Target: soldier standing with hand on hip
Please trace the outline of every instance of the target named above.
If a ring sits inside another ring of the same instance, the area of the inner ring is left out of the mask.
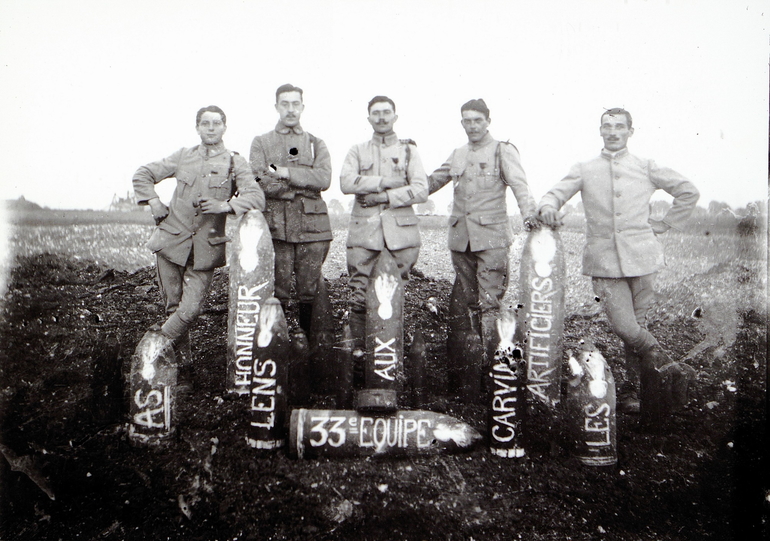
[[[226,242],[225,227],[227,214],[241,215],[251,209],[264,210],[265,202],[264,195],[245,159],[225,148],[223,138],[226,128],[226,114],[218,106],[208,106],[199,110],[196,117],[196,128],[202,143],[191,148],[182,148],[165,159],[142,166],[134,173],[133,182],[138,205],[149,205],[157,225],[146,246],[156,254],[158,278],[168,317],[163,324],[152,326],[177,344],[185,337],[190,326],[198,316],[212,281],[215,268],[224,266],[226,262]],[[177,185],[169,205],[165,205],[158,197],[154,185],[169,177],[176,177]],[[180,378],[187,376],[181,372]]]
[[[513,240],[506,204],[506,190],[510,187],[516,199],[527,230],[538,227],[535,201],[530,192],[517,148],[512,144],[495,140],[487,130],[491,121],[488,108],[483,99],[472,99],[461,106],[462,124],[468,138],[467,144],[453,151],[448,160],[429,177],[431,194],[452,181],[455,185],[449,232],[449,245],[453,265],[462,298],[466,301],[473,331],[480,335],[487,363],[491,362],[498,340],[496,326],[502,299],[506,292],[509,279],[509,251]]]
[[[619,409],[631,413],[641,412],[647,420],[657,421],[666,410],[677,406],[674,387],[683,385],[686,395],[686,382],[695,372],[684,363],[672,362],[657,340],[646,328],[646,315],[654,299],[654,282],[657,271],[664,265],[663,246],[657,237],[672,228],[680,227],[691,214],[699,197],[698,189],[687,179],[673,170],[659,166],[653,161],[630,155],[626,143],[634,132],[631,115],[625,109],[616,108],[605,111],[601,117],[600,134],[605,144],[599,157],[573,166],[569,173],[542,198],[539,208],[539,220],[554,228],[562,224],[558,210],[576,193],[581,193],[586,219],[586,244],[583,256],[583,274],[591,276],[594,292],[600,298],[612,329],[625,342],[628,383],[621,391]],[[674,197],[673,205],[661,221],[650,219],[650,198],[660,188]],[[635,386],[641,368],[641,403]]]
[[[302,88],[285,83],[276,90],[276,109],[279,115],[279,120],[274,130],[254,138],[251,146],[250,159],[252,168],[266,194],[267,204],[265,215],[272,236],[275,256],[275,296],[281,303],[288,319],[290,311],[291,289],[295,277],[298,302],[298,323],[305,336],[309,335],[314,301],[322,274],[322,265],[328,253],[332,236],[327,207],[320,193],[329,188],[331,181],[331,166],[330,155],[324,142],[303,129],[300,120],[304,108]]]
[[[344,161],[341,171],[341,189],[343,193],[356,195],[350,221],[347,243],[347,262],[351,292],[349,304],[349,321],[357,357],[361,358],[365,345],[366,313],[366,292],[371,272],[381,251],[388,250],[396,261],[403,280],[407,280],[410,271],[417,260],[421,243],[417,217],[411,205],[426,202],[428,194],[428,182],[415,143],[410,140],[400,140],[392,128],[398,118],[394,101],[385,96],[376,96],[368,103],[368,120],[374,131],[372,138],[351,148]]]

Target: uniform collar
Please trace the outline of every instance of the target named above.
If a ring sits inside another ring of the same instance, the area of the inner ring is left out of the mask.
[[[489,144],[494,141],[494,140],[489,131],[488,131],[481,140],[477,142],[468,142],[469,148],[472,150],[476,150],[485,146]]]
[[[211,157],[216,156],[226,151],[223,141],[215,145],[208,145],[202,144],[198,145],[198,151],[201,156],[206,157]]]
[[[398,142],[398,137],[395,132],[391,134],[386,136],[382,136],[375,132],[372,137],[372,141],[376,144],[383,146],[390,146]]]
[[[276,126],[275,131],[283,135],[289,134],[291,132],[296,133],[294,134],[300,135],[304,132],[300,124],[295,125],[297,126],[291,127],[285,126],[280,120]]]
[[[624,148],[614,152],[610,151],[605,148],[602,149],[601,154],[602,157],[609,160],[616,158],[622,157],[628,154],[628,148],[624,146]]]

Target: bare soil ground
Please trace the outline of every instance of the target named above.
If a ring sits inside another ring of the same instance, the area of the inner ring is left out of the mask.
[[[690,362],[700,372],[690,405],[654,433],[642,429],[637,416],[618,414],[619,463],[614,467],[588,468],[569,455],[558,421],[552,426],[536,413],[527,423],[528,457],[517,460],[496,458],[483,445],[466,454],[400,459],[292,460],[284,451],[258,452],[245,445],[246,404],[222,398],[227,311],[227,272],[218,272],[204,311],[192,332],[194,356],[199,364],[193,394],[180,400],[180,424],[174,442],[164,449],[135,449],[126,439],[127,403],[125,384],[130,357],[143,332],[163,314],[152,267],[128,273],[48,254],[20,258],[12,273],[0,323],[0,403],[3,455],[0,463],[2,539],[74,539],[433,540],[598,540],[748,540],[768,538],[768,447],[765,385],[767,321],[752,310],[738,312],[735,340],[727,347],[714,343]],[[485,412],[446,395],[446,319],[427,310],[425,302],[433,296],[446,308],[452,285],[447,280],[416,276],[407,284],[406,335],[422,330],[428,345],[429,408],[445,411],[484,431]],[[565,347],[574,347],[581,337],[590,336],[608,359],[619,384],[624,378],[621,347],[600,313],[569,316],[565,326]],[[652,331],[677,358],[704,342],[704,326],[688,309],[652,324]],[[347,296],[346,279],[342,277],[328,281],[339,338]],[[314,405],[328,407],[332,396],[313,395]]]

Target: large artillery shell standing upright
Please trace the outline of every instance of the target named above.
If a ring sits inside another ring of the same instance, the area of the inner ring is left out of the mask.
[[[403,410],[385,414],[371,414],[350,410],[316,410],[294,409],[291,416],[289,454],[298,458],[330,457],[411,456],[470,450],[483,436],[467,424],[447,415],[421,410]]]
[[[249,393],[252,364],[252,348],[255,336],[258,331],[259,313],[264,302],[273,295],[274,281],[274,254],[272,241],[268,226],[261,212],[257,210],[251,210],[244,214],[237,227],[230,254],[229,277],[226,392],[246,397]]]
[[[285,442],[285,426],[287,407],[286,391],[291,350],[286,321],[280,302],[272,296],[264,304],[260,313],[259,331],[254,341],[253,358],[250,386],[248,444],[258,449],[273,449],[283,446]]]
[[[506,310],[502,310],[501,316],[497,323],[500,340],[491,366],[488,373],[488,438],[490,453],[507,458],[520,458],[526,455],[522,431],[526,407],[526,399],[527,395],[525,374],[526,370],[521,348],[513,342],[516,329],[516,320],[514,315]]]
[[[130,385],[130,413],[129,440],[132,444],[145,445],[154,445],[168,440],[174,430],[173,423],[176,411],[175,400],[178,368],[172,342],[169,338],[157,331],[147,331],[138,344],[131,360]]]
[[[522,253],[520,281],[520,301],[523,306],[519,313],[520,320],[517,338],[524,346],[525,358],[527,362],[527,388],[532,395],[550,407],[556,407],[560,401],[561,364],[563,351],[562,340],[564,321],[566,279],[562,243],[558,232],[545,225],[529,233]]]
[[[403,376],[403,320],[404,288],[397,264],[388,250],[382,249],[371,273],[367,290],[366,335],[365,389],[359,392],[357,408],[361,410],[392,411],[397,410],[397,394],[401,387]]]
[[[570,356],[569,365],[571,376],[568,387],[568,410],[571,421],[575,455],[586,465],[597,466],[614,465],[617,461],[616,432],[616,399],[614,378],[610,368],[603,356],[589,340],[584,340],[576,356]]]

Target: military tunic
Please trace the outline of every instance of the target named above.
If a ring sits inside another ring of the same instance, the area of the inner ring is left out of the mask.
[[[154,230],[146,246],[157,255],[158,280],[169,316],[162,328],[163,333],[176,340],[183,335],[199,314],[213,277],[214,268],[223,266],[226,262],[226,242],[230,239],[225,235],[226,213],[204,214],[199,206],[202,199],[213,199],[227,201],[235,214],[240,215],[251,209],[265,210],[264,193],[254,179],[250,166],[240,155],[228,152],[222,144],[211,147],[203,145],[181,149],[165,159],[140,167],[132,178],[138,204],[145,205],[157,196],[154,185],[169,177],[176,177],[177,185],[169,205],[169,214]]]
[[[329,188],[331,181],[331,159],[325,143],[299,126],[288,127],[279,122],[274,130],[254,138],[251,146],[250,157],[251,166],[266,194],[267,202],[265,217],[270,229],[275,251],[275,295],[286,307],[296,275],[297,296],[302,303],[313,303],[317,289],[317,283],[322,274],[322,266],[328,252],[332,235],[327,206],[320,194]],[[278,179],[269,165],[288,168],[289,179]]]
[[[497,310],[507,289],[509,278],[509,258],[508,249],[512,242],[512,233],[506,205],[506,191],[510,187],[516,199],[523,218],[533,216],[536,211],[535,201],[530,192],[517,149],[512,144],[496,141],[488,131],[480,141],[469,143],[453,151],[448,160],[429,177],[431,194],[452,181],[454,186],[453,206],[449,221],[448,242],[457,279],[472,311],[493,312]]]
[[[417,149],[413,142],[399,139],[394,133],[384,137],[375,133],[371,140],[353,146],[347,154],[341,170],[341,189],[343,193],[357,196],[352,210],[347,241],[347,256],[350,279],[348,284],[352,287],[351,305],[361,310],[365,305],[365,294],[369,276],[379,251],[387,249],[393,254],[405,279],[417,259],[421,242],[417,217],[411,205],[426,202],[428,194],[428,181]],[[359,197],[384,191],[387,195],[388,203],[367,207],[362,206]],[[405,185],[383,190],[382,183],[384,177],[402,177]]]
[[[615,152],[603,149],[600,155],[592,160],[574,165],[566,176],[544,195],[539,207],[549,206],[558,209],[577,193],[581,193],[586,219],[586,243],[583,255],[583,275],[592,276],[593,291],[602,302],[612,329],[632,351],[644,351],[658,342],[646,328],[646,316],[654,299],[654,275],[664,264],[663,246],[650,225],[650,198],[656,190],[662,189],[674,197],[673,204],[662,221],[674,228],[680,228],[693,211],[699,197],[698,189],[687,179],[672,169],[660,167],[653,161],[634,156],[625,148]]]

